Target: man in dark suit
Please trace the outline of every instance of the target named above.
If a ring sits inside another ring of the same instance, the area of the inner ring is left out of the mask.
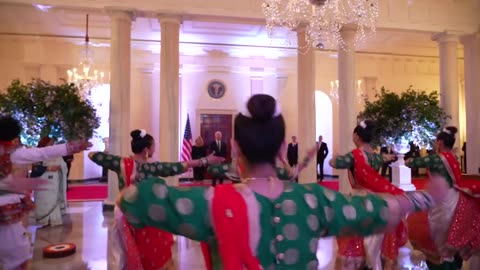
[[[319,136],[317,144],[318,144],[317,159],[317,167],[319,167],[319,170],[317,170],[317,179],[321,181],[324,179],[324,161],[326,158],[329,152],[327,144],[324,142],[323,141],[323,136]]]
[[[63,159],[65,162],[67,166],[67,190],[69,190],[68,184],[70,171],[71,171],[71,165],[74,159],[74,156],[72,155],[66,155],[68,156],[64,156]]]
[[[404,159],[406,160],[420,157],[420,153],[419,149],[413,142],[409,142],[410,147],[410,151],[409,152],[405,154]],[[418,177],[419,175],[419,169],[417,168],[413,168],[411,169],[412,175],[412,177]]]
[[[389,161],[384,161],[381,170],[381,175],[384,177],[386,177],[387,168],[388,168],[389,176],[389,180],[391,184],[392,180],[392,168],[390,165],[397,160],[397,158],[396,156],[393,160]],[[380,153],[383,154],[393,155],[394,153],[391,147],[387,147],[383,146],[385,147],[381,147]]]
[[[218,131],[216,132],[215,133],[215,141],[213,141],[210,145],[210,152],[214,152],[214,156],[216,156],[226,158],[227,154],[226,143],[222,141],[222,133]],[[222,183],[223,185],[223,178],[219,178],[218,176],[213,176],[212,182],[212,186],[216,186],[216,185],[217,179],[221,185]]]
[[[298,144],[296,140],[297,139],[296,136],[292,136],[292,142],[288,144],[287,153],[287,157],[289,165],[293,168],[294,168],[297,166],[298,162]],[[296,178],[295,181],[298,182],[298,178]]]
[[[287,152],[287,156],[288,162],[291,167],[296,167],[298,163],[298,145],[296,140],[297,140],[296,136],[292,136],[292,142],[288,144]]]

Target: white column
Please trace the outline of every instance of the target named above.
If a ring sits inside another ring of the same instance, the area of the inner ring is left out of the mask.
[[[119,155],[123,156],[129,154],[130,136],[129,137],[130,127],[130,87],[131,65],[130,61],[131,47],[131,24],[134,17],[131,11],[107,8],[107,12],[111,19],[111,38],[110,61],[110,106],[109,129],[109,152],[115,155]],[[113,207],[118,194],[118,182],[117,175],[109,170],[108,185],[108,197],[104,204]]]
[[[159,147],[161,150],[159,155],[160,161],[177,161],[179,156],[179,66],[179,34],[181,22],[181,17],[172,15],[161,15],[158,17],[161,27],[161,44],[160,67],[160,122]]]
[[[135,74],[134,87],[131,94],[131,124],[130,130],[137,129],[144,129],[153,136],[156,141],[158,141],[158,137],[153,132],[153,120],[158,121],[156,116],[153,115],[152,110],[152,106],[158,106],[158,100],[153,100],[153,91],[157,91],[153,87],[153,68],[137,68]],[[158,156],[158,153],[154,154]]]
[[[298,131],[299,153],[300,163],[306,155],[307,150],[313,146],[316,140],[315,135],[315,66],[315,53],[314,48],[309,48],[306,39],[305,40],[306,35],[304,26],[297,30],[297,40],[298,44],[297,55],[297,78],[298,114]],[[304,169],[298,180],[302,183],[316,182],[316,161],[314,157],[308,167]]]
[[[356,86],[355,75],[355,51],[354,44],[355,30],[350,27],[346,27],[341,30],[341,35],[344,41],[344,46],[339,48],[338,53],[338,71],[339,89],[338,118],[341,122],[339,125],[339,154],[343,155],[351,151],[354,147],[352,140],[352,134],[357,122],[355,111]],[[343,193],[348,193],[352,190],[348,180],[348,170],[339,170],[339,190]]]
[[[480,100],[480,33],[476,33],[462,37],[461,41],[464,46],[465,83],[465,98],[466,120],[466,132],[467,152],[466,156],[467,172],[469,174],[478,174],[480,165],[480,138],[479,134],[480,128],[480,119],[478,116],[478,107]]]
[[[458,61],[457,52],[458,36],[448,32],[442,32],[432,36],[432,40],[439,42],[440,68],[440,92],[441,96],[440,100],[442,108],[452,117],[448,121],[448,125],[459,127],[459,104],[458,75]]]
[[[45,81],[49,82],[54,85],[56,85],[59,76],[58,75],[58,71],[56,66],[54,65],[41,65],[40,68],[40,78]],[[61,75],[64,77],[66,77],[65,73]]]

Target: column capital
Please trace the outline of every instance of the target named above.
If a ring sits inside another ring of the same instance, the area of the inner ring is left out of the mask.
[[[459,37],[461,33],[462,32],[450,31],[443,31],[445,32],[436,33],[432,35],[431,39],[439,43],[453,42],[457,42],[459,41]]]
[[[131,9],[118,7],[105,7],[105,10],[111,19],[120,20],[135,21],[136,17],[136,11]]]
[[[460,36],[460,42],[465,46],[467,44],[476,40],[480,40],[480,31],[478,32],[477,32]]]
[[[183,20],[183,16],[182,16],[178,14],[158,14],[157,17],[160,24],[166,22],[170,22],[177,23],[178,25],[182,24]]]

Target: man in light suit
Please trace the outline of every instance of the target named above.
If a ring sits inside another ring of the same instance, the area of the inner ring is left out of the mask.
[[[318,148],[317,155],[317,167],[319,167],[319,170],[317,170],[317,179],[321,181],[324,179],[324,162],[329,152],[327,144],[324,142],[323,141],[323,136],[319,136],[317,144]]]
[[[226,143],[222,141],[222,133],[218,131],[216,132],[215,133],[215,141],[213,141],[210,145],[210,153],[214,152],[214,156],[223,157],[223,158],[227,158],[227,148]],[[222,183],[223,185],[223,178],[220,178],[216,176],[213,176],[212,182],[212,186],[216,186],[217,179],[221,185]]]

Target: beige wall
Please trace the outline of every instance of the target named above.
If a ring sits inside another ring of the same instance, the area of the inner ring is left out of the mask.
[[[251,77],[261,77],[264,84],[254,91],[272,94],[280,101],[287,124],[287,138],[297,134],[297,106],[296,83],[296,57],[276,59],[264,59],[234,58],[226,56],[210,56],[181,56],[182,69],[181,74],[180,125],[179,138],[183,135],[187,111],[190,115],[193,137],[200,133],[195,113],[199,110],[215,110],[238,111],[243,107],[245,102],[252,93]],[[32,77],[48,76],[52,81],[52,70],[56,70],[57,78],[64,77],[65,70],[78,63],[80,46],[57,39],[17,39],[3,36],[0,40],[0,86],[2,90],[16,77],[26,81]],[[412,84],[415,88],[430,91],[439,89],[438,59],[430,57],[417,57],[365,54],[359,53],[356,60],[356,78],[362,80],[366,77],[377,77],[376,88],[384,86],[393,91],[402,91]],[[158,69],[159,55],[148,51],[133,50],[132,55],[131,105],[131,128],[145,128],[158,139],[159,132],[168,132],[158,126],[159,105],[159,73]],[[316,89],[329,93],[330,89],[330,81],[337,80],[337,60],[334,52],[318,52],[316,54]],[[225,82],[227,89],[225,97],[219,101],[209,98],[206,88],[210,79],[219,79]],[[108,71],[109,57],[109,47],[94,47],[95,63],[103,70]],[[338,114],[337,104],[334,102],[333,148],[331,153],[335,153],[339,145],[337,132],[341,119],[337,120]],[[72,179],[84,177],[83,163],[87,166],[93,166],[90,161],[76,158],[76,167],[72,173]],[[459,60],[460,72],[463,75],[463,61]],[[362,89],[366,88],[363,82]]]

